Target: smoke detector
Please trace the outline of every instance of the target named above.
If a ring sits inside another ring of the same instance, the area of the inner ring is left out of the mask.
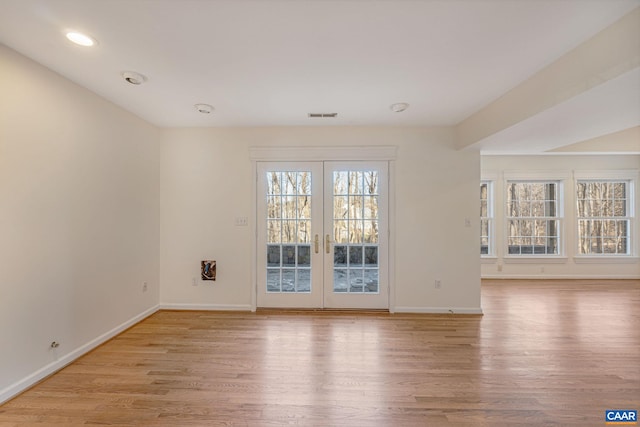
[[[395,103],[390,106],[391,111],[398,113],[405,111],[409,106],[409,104],[407,103]]]
[[[203,114],[209,114],[213,112],[214,108],[214,107],[208,104],[199,103],[194,105],[197,111]]]
[[[147,81],[147,77],[139,73],[131,71],[125,71],[121,74],[125,81],[133,85],[140,85],[145,82]]]

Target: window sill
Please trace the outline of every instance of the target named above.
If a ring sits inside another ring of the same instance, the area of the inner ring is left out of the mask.
[[[511,256],[502,258],[505,264],[560,264],[568,262],[568,257],[562,256],[558,256],[540,255],[536,256],[532,255],[525,255],[516,257]]]
[[[617,255],[619,256],[611,255],[608,256],[604,255],[602,256],[575,256],[573,259],[576,264],[631,264],[638,263],[640,257],[635,256],[623,255]]]
[[[493,255],[481,255],[481,264],[494,264],[498,261],[498,257]]]

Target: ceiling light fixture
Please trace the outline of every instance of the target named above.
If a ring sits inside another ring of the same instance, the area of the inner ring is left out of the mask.
[[[67,39],[76,44],[82,46],[89,47],[93,46],[98,43],[94,38],[82,33],[74,31],[66,32]]]
[[[213,112],[214,108],[214,107],[208,104],[205,104],[199,103],[194,105],[197,111],[203,114],[209,114]]]
[[[121,74],[125,81],[133,85],[140,85],[145,82],[147,81],[147,77],[139,73],[131,71],[125,71],[121,73]]]
[[[395,103],[390,106],[391,111],[398,113],[405,111],[409,106],[409,104],[407,103]]]

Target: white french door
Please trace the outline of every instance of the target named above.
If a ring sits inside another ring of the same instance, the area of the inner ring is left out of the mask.
[[[388,167],[386,162],[266,162],[257,164],[257,307],[389,309],[388,259]]]

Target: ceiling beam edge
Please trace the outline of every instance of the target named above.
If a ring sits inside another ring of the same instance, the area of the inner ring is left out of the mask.
[[[482,109],[456,125],[457,149],[467,148],[484,139],[548,109],[640,66],[640,6],[616,22],[538,72],[528,79]]]

